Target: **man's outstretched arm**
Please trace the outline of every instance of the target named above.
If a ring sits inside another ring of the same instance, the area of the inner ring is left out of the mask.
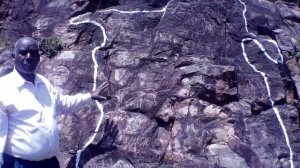
[[[92,101],[93,100],[98,101],[100,102],[111,98],[108,95],[107,83],[103,83],[103,84],[96,88],[95,91],[90,92],[92,93],[86,93],[84,94],[80,93],[73,95],[64,95],[56,91],[56,99],[58,107],[59,108],[58,111],[73,111],[79,108]]]

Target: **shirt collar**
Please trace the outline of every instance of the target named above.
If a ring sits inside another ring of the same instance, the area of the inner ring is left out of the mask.
[[[11,75],[12,75],[13,81],[17,87],[21,87],[26,83],[30,83],[24,79],[19,73],[16,69],[17,68],[14,68]],[[41,81],[37,76],[36,74],[35,76],[35,85],[39,84],[40,82],[41,84]]]

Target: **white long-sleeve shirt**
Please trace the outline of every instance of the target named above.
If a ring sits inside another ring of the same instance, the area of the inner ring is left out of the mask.
[[[3,163],[3,153],[26,160],[37,161],[53,157],[59,153],[59,130],[55,118],[60,113],[76,109],[91,101],[91,97],[90,93],[82,94],[78,94],[71,96],[60,94],[51,84],[46,78],[41,75],[37,74],[35,80],[35,84],[25,81],[16,70],[0,78],[0,168]]]

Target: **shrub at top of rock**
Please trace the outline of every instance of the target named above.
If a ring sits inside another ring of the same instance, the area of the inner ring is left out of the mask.
[[[44,55],[45,54],[48,58],[52,58],[54,56],[63,49],[62,42],[56,37],[48,37],[50,38],[45,38],[41,40],[40,45],[40,49]]]

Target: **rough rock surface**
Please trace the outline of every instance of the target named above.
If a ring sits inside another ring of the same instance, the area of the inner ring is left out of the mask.
[[[105,45],[96,52],[96,59],[99,65],[97,79],[98,84],[108,82],[111,99],[103,103],[105,111],[105,118],[113,120],[119,130],[113,140],[113,145],[105,148],[97,146],[102,138],[105,122],[93,143],[93,147],[89,147],[83,152],[80,167],[127,167],[213,167],[243,168],[248,167],[290,167],[290,153],[280,124],[272,108],[267,89],[270,88],[271,98],[280,112],[281,117],[286,128],[293,153],[294,167],[300,167],[300,104],[299,100],[300,88],[300,70],[299,66],[300,46],[300,7],[296,0],[177,0],[52,0],[0,0],[0,76],[12,70],[13,62],[10,58],[12,45],[20,36],[32,36],[39,40],[52,36],[60,37],[64,49],[52,59],[43,56],[38,72],[46,76],[58,89],[67,94],[92,91],[94,66],[92,55],[93,48],[100,46],[105,38],[103,31],[108,35]],[[75,167],[75,154],[94,132],[99,115],[97,107],[92,103],[70,114],[65,114],[58,117],[61,125],[61,152],[59,156],[61,167]],[[244,42],[246,53],[250,63],[267,76],[269,85],[267,86],[261,74],[254,71],[244,57],[241,43],[244,38],[254,38],[263,44],[263,51],[253,40]],[[85,19],[96,22],[104,28],[91,23],[75,25],[70,23],[70,19],[81,15]],[[274,63],[264,55],[264,51],[277,60],[283,55],[284,62]],[[246,4],[247,32],[243,15],[244,6],[241,2]],[[280,53],[275,45],[267,40],[273,40],[279,45]]]

